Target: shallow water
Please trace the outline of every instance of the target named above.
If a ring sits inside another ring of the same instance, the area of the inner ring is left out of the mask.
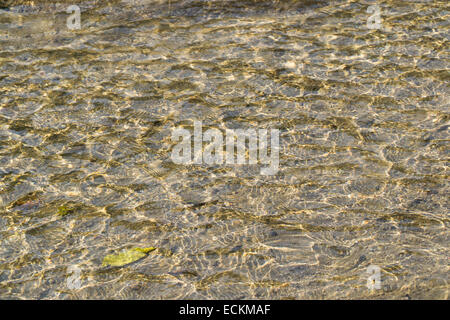
[[[19,5],[0,12],[0,298],[64,299],[95,298],[134,299],[261,299],[448,299],[449,251],[449,150],[448,146],[449,110],[449,6],[447,1],[381,1],[381,30],[367,28],[369,1],[126,1],[76,1],[81,9],[81,29],[70,31],[66,25],[68,4]],[[172,130],[180,126],[192,129],[192,120],[202,120],[204,128],[276,128],[280,130],[279,172],[273,176],[261,176],[258,165],[179,165],[171,162]],[[145,258],[121,268],[102,267],[103,257],[130,247],[158,247]],[[380,266],[381,289],[367,289],[367,270],[370,265]],[[80,288],[70,285],[78,269]],[[62,205],[70,210],[66,216],[56,214]]]

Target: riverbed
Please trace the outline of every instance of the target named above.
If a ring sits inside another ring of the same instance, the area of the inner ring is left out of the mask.
[[[23,1],[5,5],[0,14],[0,299],[448,299],[449,251],[449,6],[447,1],[139,1]],[[195,121],[201,121],[204,130],[266,129],[279,131],[279,162],[277,174],[263,175],[259,164],[174,163],[171,154],[176,143],[170,134],[180,126],[193,133]],[[120,267],[103,266],[105,256],[136,247],[157,247],[142,259]],[[76,11],[66,11],[71,4],[81,9],[79,29],[69,19]]]

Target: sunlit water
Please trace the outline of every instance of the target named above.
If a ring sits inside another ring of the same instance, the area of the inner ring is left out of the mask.
[[[81,30],[69,30],[66,25],[68,1],[63,4],[31,5],[25,1],[0,12],[0,298],[78,299],[83,298],[148,299],[248,299],[377,298],[447,299],[449,267],[449,71],[449,4],[445,1],[131,1],[75,1],[81,7]],[[180,126],[192,129],[192,120],[201,120],[205,128],[276,128],[280,130],[280,162],[278,175],[263,176],[256,165],[179,165],[171,162],[172,130]],[[130,247],[158,247],[145,258],[124,267],[102,267],[103,257]],[[380,266],[381,289],[368,290],[366,271],[370,265]],[[368,7],[373,4],[381,6],[381,29],[368,29]],[[74,269],[80,272],[80,288],[73,287]],[[61,205],[72,210],[65,217],[56,214]],[[0,1],[5,7],[14,1]]]

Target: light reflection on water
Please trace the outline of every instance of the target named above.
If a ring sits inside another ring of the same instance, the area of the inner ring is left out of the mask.
[[[76,1],[81,9],[81,30],[71,31],[66,28],[67,4],[21,5],[0,13],[0,298],[74,299],[79,298],[160,299],[341,298],[448,298],[448,123],[448,5],[446,1],[381,1],[382,30],[367,29],[367,7],[375,1],[340,1],[122,1]],[[261,176],[256,166],[175,165],[169,157],[172,149],[171,130],[181,125],[191,129],[194,118],[211,128],[280,128],[280,172],[275,176]],[[102,268],[102,260],[107,254],[134,247],[158,247],[146,258],[122,268]],[[373,264],[381,268],[382,289],[369,291],[366,286],[367,268]],[[81,289],[67,287],[67,278],[75,267],[81,269]],[[73,210],[61,218],[56,213],[62,205]]]

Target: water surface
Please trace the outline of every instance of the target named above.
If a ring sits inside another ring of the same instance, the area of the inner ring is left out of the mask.
[[[81,29],[70,31],[66,25],[68,1],[2,2],[7,7],[0,15],[0,299],[69,299],[448,299],[449,251],[449,85],[449,6],[447,1],[135,1],[73,1],[81,7]],[[276,128],[280,130],[280,170],[276,176],[261,176],[258,166],[175,165],[171,159],[171,131],[180,125],[192,130],[192,120],[201,120],[205,128]],[[155,246],[159,248],[143,259],[121,268],[101,267],[104,256],[127,248]],[[368,290],[366,269],[372,264],[381,267],[382,289]],[[367,29],[368,5],[379,4],[382,15],[381,29]],[[75,268],[80,270],[81,288],[71,290],[67,280]],[[56,215],[62,205],[71,210],[66,216]]]

